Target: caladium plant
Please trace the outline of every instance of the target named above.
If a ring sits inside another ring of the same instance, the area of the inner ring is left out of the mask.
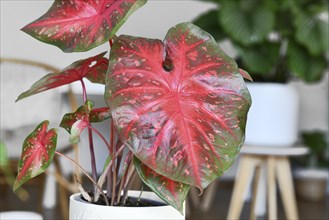
[[[80,0],[64,1],[56,0],[47,13],[22,29],[41,41],[58,46],[67,52],[87,50],[109,40],[110,50],[109,58],[104,57],[105,52],[95,56],[75,62],[60,72],[47,74],[18,97],[19,100],[38,93],[77,81],[81,82],[83,91],[84,103],[74,112],[66,114],[63,118],[60,126],[69,132],[74,143],[79,141],[79,136],[84,129],[88,129],[89,141],[91,156],[92,178],[95,188],[93,202],[99,198],[100,192],[106,181],[107,195],[104,199],[111,205],[123,204],[135,170],[146,185],[165,201],[183,213],[183,203],[191,186],[199,188],[201,192],[213,181],[223,174],[234,162],[243,144],[248,110],[251,104],[251,98],[243,78],[251,79],[248,73],[238,67],[234,60],[227,55],[209,34],[189,22],[181,23],[171,28],[163,41],[159,40],[125,35],[113,38],[117,30],[131,13],[147,2],[142,0],[116,1],[84,1]],[[55,151],[57,134],[56,130],[47,131],[47,122],[42,122],[23,144],[23,151],[19,166],[19,172],[15,185],[15,190],[27,181],[45,170],[55,154],[62,155]],[[106,85],[104,95],[108,107],[94,108],[92,101],[88,100],[83,78]],[[96,173],[92,133],[99,135],[107,147],[109,155],[104,167],[104,171],[98,179]],[[102,133],[93,127],[92,123],[110,120],[110,142],[105,138]]]

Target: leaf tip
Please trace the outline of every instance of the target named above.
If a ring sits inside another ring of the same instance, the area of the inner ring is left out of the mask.
[[[244,78],[252,82],[253,82],[253,80],[249,73],[246,71],[242,69],[239,69],[239,72],[242,76]]]

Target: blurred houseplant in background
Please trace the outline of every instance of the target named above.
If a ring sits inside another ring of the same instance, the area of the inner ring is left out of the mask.
[[[251,145],[287,147],[296,143],[298,139],[299,109],[299,98],[295,87],[289,83],[294,79],[298,79],[308,83],[313,83],[321,80],[327,69],[326,56],[328,52],[329,27],[328,20],[328,0],[293,0],[289,1],[255,0],[209,0],[209,2],[215,3],[218,7],[197,18],[194,23],[206,30],[214,36],[218,42],[229,42],[235,50],[237,63],[250,73],[254,80],[248,87],[253,97],[253,105],[250,110],[246,132],[246,143]]]
[[[8,157],[7,150],[6,146],[3,141],[0,140],[0,187],[2,187],[3,183],[7,184],[11,189],[15,179],[15,174],[12,169],[9,158]],[[29,195],[27,191],[23,188],[22,188],[16,192],[17,197],[23,201],[27,201],[27,200],[29,197]]]
[[[309,148],[309,154],[301,158],[295,158],[294,161],[298,168],[295,172],[296,180],[296,187],[297,195],[306,200],[314,201],[323,200],[326,196],[326,191],[328,182],[329,152],[329,145],[328,136],[327,132],[321,131],[314,131],[310,132],[302,132],[302,144]]]
[[[273,82],[287,82],[294,77],[298,77],[306,82],[315,82],[321,79],[327,67],[326,60],[326,54],[328,51],[328,40],[329,36],[328,23],[328,1],[324,0],[303,0],[283,1],[261,0],[208,0],[218,4],[218,8],[210,11],[196,19],[194,23],[207,31],[214,36],[217,41],[229,40],[236,50],[239,64],[252,75],[254,81]]]

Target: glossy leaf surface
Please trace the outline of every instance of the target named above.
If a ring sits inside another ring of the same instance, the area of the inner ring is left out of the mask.
[[[81,79],[86,78],[92,82],[104,84],[105,75],[108,65],[108,59],[104,58],[105,52],[96,56],[74,62],[69,66],[60,72],[56,73],[50,73],[43,77],[31,86],[29,90],[20,94],[16,101],[20,100],[29,96],[51,89],[66,85],[76,81],[83,80]]]
[[[25,140],[23,145],[22,154],[20,159],[18,163],[18,174],[14,184],[14,192],[22,185],[29,180],[38,175],[44,172],[46,168],[50,165],[54,156],[57,142],[57,129],[52,129],[47,132],[49,121],[44,121],[36,127],[36,128]]]
[[[250,96],[236,63],[221,50],[213,38],[208,34],[191,23],[182,23],[170,29],[164,41],[126,36],[121,36],[115,41],[111,51],[105,96],[108,104],[112,112],[112,116],[120,138],[132,151],[137,158],[156,172],[175,181],[193,185],[203,189],[213,180],[224,173],[234,161],[244,141],[244,133],[247,113],[251,103]]]
[[[146,185],[162,199],[182,213],[183,213],[183,203],[185,200],[190,187],[186,184],[174,181],[157,173],[145,165],[140,162],[136,157],[134,163],[136,169],[140,177]]]
[[[86,51],[91,49],[111,39],[126,20],[133,12],[146,3],[146,0],[94,0],[90,1],[84,0],[56,0],[47,12],[43,16],[24,27],[22,30],[33,37],[43,42],[57,46],[65,52]]]

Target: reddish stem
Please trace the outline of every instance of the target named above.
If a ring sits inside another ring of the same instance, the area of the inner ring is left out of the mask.
[[[114,140],[114,127],[113,120],[111,120],[111,145],[113,146],[112,150],[113,154],[112,153],[113,157],[112,160],[113,160],[112,177],[112,192],[111,205],[113,206],[115,199],[115,193],[117,178],[117,171],[116,166],[117,158],[115,145]]]
[[[111,150],[111,146],[110,145],[102,134],[96,129],[90,125],[88,125],[88,128],[92,129],[92,131],[94,131],[98,136],[99,134],[99,136],[103,141],[107,147],[110,152]]]
[[[113,39],[110,39],[109,42],[111,49],[113,45]]]
[[[91,163],[92,175],[94,181],[96,182],[97,180],[97,173],[96,162],[94,150],[93,140],[92,129],[90,128],[91,126],[89,123],[88,128],[88,134],[89,146],[91,159]],[[82,86],[83,98],[83,102],[86,103],[87,99],[87,93],[85,85],[83,79],[80,80]],[[96,184],[94,187],[94,192],[96,192]]]
[[[83,99],[84,104],[87,100],[87,94],[85,84],[82,78],[80,81],[82,86],[83,98]]]

